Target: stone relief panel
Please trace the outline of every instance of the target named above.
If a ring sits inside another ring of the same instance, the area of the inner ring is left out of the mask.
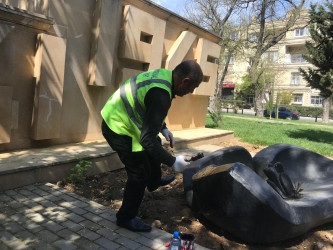
[[[60,136],[62,104],[65,65],[66,45],[66,39],[43,34],[38,34],[37,52],[35,58],[35,73],[36,84],[32,122],[32,138],[36,140],[55,138]]]
[[[2,147],[5,149],[10,144],[12,148],[23,145],[20,140],[24,140],[24,146],[30,147],[32,140],[40,140],[53,139],[49,143],[70,142],[73,132],[69,127],[80,118],[80,123],[86,123],[87,127],[82,129],[83,141],[94,133],[100,136],[98,123],[100,106],[105,96],[112,93],[119,85],[129,78],[143,71],[164,67],[172,70],[178,64],[183,60],[196,59],[204,71],[204,82],[187,101],[192,106],[193,98],[195,103],[206,105],[206,97],[212,94],[215,86],[217,65],[214,60],[219,57],[219,46],[213,42],[200,37],[211,38],[192,28],[181,25],[181,21],[175,21],[153,9],[136,7],[135,1],[109,0],[62,1],[38,0],[0,0],[0,3],[52,17],[55,21],[52,32],[42,34],[37,31],[20,29],[21,35],[14,34],[15,43],[5,43],[14,28],[13,24],[4,27],[1,34],[5,39],[0,38],[6,53],[18,50],[22,45],[19,41],[29,38],[30,48],[23,47],[25,59],[29,63],[30,69],[22,61],[22,57],[7,57],[13,59],[12,69],[25,68],[24,81],[21,83],[21,73],[3,75],[7,79],[0,84],[0,144],[10,143]],[[193,117],[198,114],[191,114],[190,119],[194,119],[193,127],[197,126],[198,122]],[[74,57],[80,63],[74,64],[69,63]],[[16,86],[24,86],[25,90],[16,91]],[[0,63],[8,64],[8,60],[1,59]],[[81,103],[80,109],[71,103]],[[73,92],[74,88],[83,92]],[[71,94],[71,100],[65,99]]]
[[[119,56],[121,60],[129,60],[124,63],[125,67],[132,64],[132,68],[143,71],[160,68],[163,61],[163,47],[166,29],[166,21],[160,19],[131,5],[126,5],[124,9],[123,36],[120,41],[120,51]],[[183,30],[173,42],[171,47],[166,53],[165,64],[165,68],[172,70],[180,63],[184,60],[191,50],[195,51],[193,59],[197,60],[204,72],[204,79],[202,84],[193,94],[200,95],[209,96],[214,94],[217,68],[217,59],[219,58],[220,46],[206,39],[198,37],[195,33],[185,30]],[[123,76],[123,68],[119,72]],[[126,80],[122,76],[117,79]],[[133,63],[133,61],[142,63],[143,64]],[[126,70],[127,76],[129,71]]]
[[[12,87],[6,86],[0,86],[0,143],[9,143],[10,141],[11,132],[12,124],[12,90],[13,92]]]
[[[162,60],[163,44],[166,22],[148,13],[134,7],[130,5],[126,5],[124,9],[123,32],[120,44],[120,50],[119,57],[122,59],[128,59],[148,64],[150,65],[144,70],[150,70],[160,68]]]
[[[120,17],[118,10],[119,0],[108,1],[102,0],[96,0],[95,9],[93,15],[92,28],[90,57],[88,79],[88,85],[99,86],[107,86],[112,84],[114,72],[114,67],[116,59],[115,53],[115,48],[119,38],[119,29],[118,14]]]
[[[174,43],[169,51],[167,56],[165,68],[172,70],[173,69],[180,63],[182,62],[188,52],[192,47],[194,42],[197,37],[194,33],[187,31],[183,31]]]
[[[219,57],[220,51],[220,46],[217,44],[207,40],[203,38],[199,38],[195,54],[195,58],[200,65],[203,71],[204,76],[202,84],[196,89],[193,94],[198,95],[212,96],[214,93],[216,82],[218,64],[217,63]]]

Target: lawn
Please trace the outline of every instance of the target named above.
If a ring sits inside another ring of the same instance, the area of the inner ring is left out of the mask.
[[[323,123],[311,121],[305,121],[295,120],[277,119],[273,118],[270,120],[276,121],[280,121],[292,123],[298,124],[311,125],[320,125],[331,126],[333,129],[333,123]],[[261,117],[250,115],[243,114],[245,115],[239,114],[229,113],[225,113],[226,116],[243,117],[259,119],[268,120],[270,119],[267,117]]]
[[[297,125],[286,123],[270,123],[262,121],[256,121],[239,119],[223,116],[223,126],[221,129],[234,131],[234,135],[241,138],[245,142],[261,145],[272,145],[278,143],[286,143],[296,145],[310,150],[326,156],[333,157],[333,128],[324,128],[301,123]],[[207,114],[206,127],[216,128],[216,126]]]

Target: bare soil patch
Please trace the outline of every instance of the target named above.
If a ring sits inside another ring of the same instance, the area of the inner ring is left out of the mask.
[[[333,249],[333,223],[329,223],[316,228],[305,234],[296,238],[286,241],[265,245],[248,244],[233,236],[219,228],[213,226],[202,218],[196,218],[188,206],[184,197],[182,178],[182,174],[176,174],[176,180],[169,185],[160,188],[152,193],[146,192],[138,216],[147,223],[170,233],[174,231],[179,231],[185,233],[192,233],[195,237],[195,243],[211,249],[321,249],[326,250]],[[120,170],[104,173],[86,178],[84,183],[80,184],[71,184],[67,183],[63,186],[68,190],[104,205],[116,211],[120,208],[126,180],[126,173],[124,169]],[[220,144],[221,147],[238,146],[242,146],[250,152],[255,153],[266,147],[242,142],[237,138]],[[163,176],[174,174],[170,168],[162,166]]]

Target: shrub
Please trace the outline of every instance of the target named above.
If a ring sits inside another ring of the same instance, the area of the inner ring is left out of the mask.
[[[87,175],[87,173],[88,169],[92,167],[92,162],[85,160],[81,158],[78,158],[79,162],[72,168],[71,169],[71,174],[68,176],[67,181],[71,183],[82,183]]]
[[[222,102],[222,107],[225,108],[231,108],[233,109],[242,108],[243,106],[244,101],[240,100],[233,100],[223,99]]]
[[[220,128],[222,127],[222,121],[223,111],[222,113],[223,104],[220,99],[218,100],[214,99],[212,104],[208,110],[208,112],[211,118],[216,125]]]
[[[323,112],[323,108],[321,107],[308,107],[296,105],[288,105],[286,106],[289,110],[293,111],[297,111],[299,112],[301,116],[310,117],[322,117]],[[330,119],[333,119],[333,110],[331,107],[330,112]]]
[[[280,105],[288,105],[292,102],[293,98],[293,96],[292,91],[281,91],[280,93],[279,91],[280,97]]]

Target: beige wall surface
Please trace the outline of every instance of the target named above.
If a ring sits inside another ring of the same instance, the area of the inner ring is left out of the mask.
[[[0,31],[0,96],[1,100],[0,109],[0,127],[1,139],[0,149],[12,144],[12,142],[19,147],[28,147],[30,144],[31,120],[33,104],[33,95],[34,85],[33,81],[34,63],[35,34],[16,29],[12,25],[0,24]]]
[[[182,18],[145,0],[73,0],[69,1],[57,0],[31,0],[27,1],[7,0],[0,0],[1,4],[16,7],[14,16],[21,17],[22,13],[33,21],[38,19],[40,25],[28,26],[22,19],[3,20],[0,13],[0,129],[0,152],[29,147],[40,147],[73,142],[102,139],[100,128],[101,119],[100,112],[106,101],[125,80],[143,71],[164,67],[172,70],[180,62],[189,59],[196,59],[202,67],[204,74],[204,81],[193,95],[174,99],[166,121],[170,129],[178,130],[204,127],[205,117],[209,95],[213,94],[215,84],[217,65],[214,60],[219,57],[220,49],[218,45],[219,38]],[[49,30],[42,30],[38,27],[47,27],[52,20],[53,24]]]

